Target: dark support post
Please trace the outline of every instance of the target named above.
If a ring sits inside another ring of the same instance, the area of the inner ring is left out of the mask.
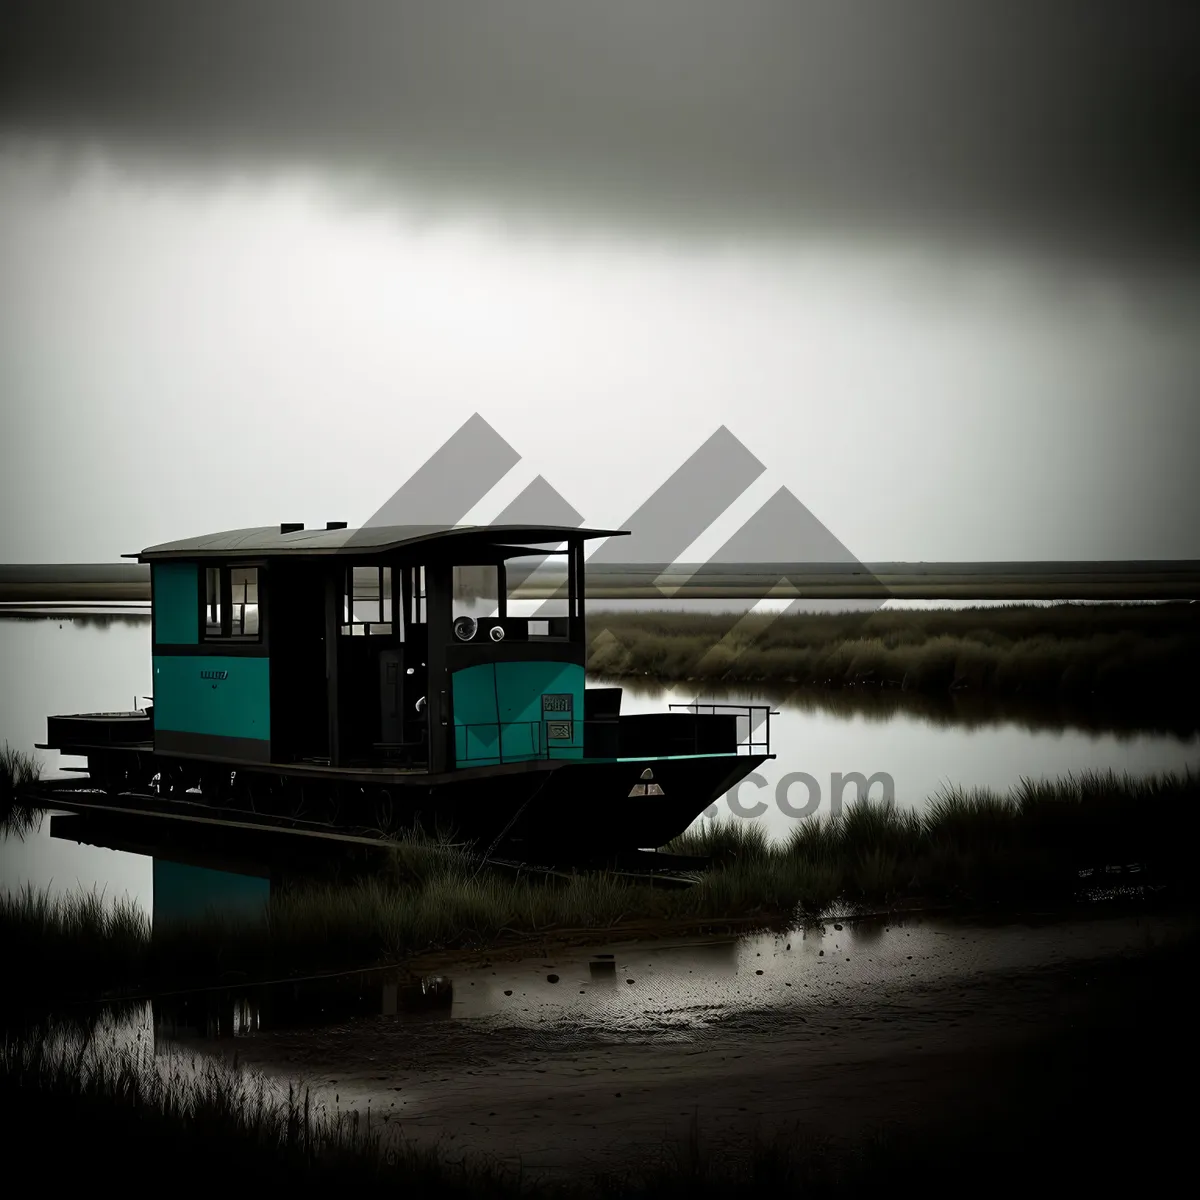
[[[497,566],[498,608],[498,617],[502,620],[507,619],[507,574],[505,561],[501,560]]]
[[[575,549],[577,561],[576,570],[576,584],[578,591],[578,605],[577,612],[581,627],[581,638],[585,633],[585,579],[584,556],[584,542],[580,540],[576,542]]]
[[[231,635],[232,627],[232,590],[231,569],[226,565],[220,572],[219,577],[220,581],[221,629],[221,636],[226,639]]]
[[[576,577],[576,563],[575,544],[569,541],[567,547],[567,615],[572,627],[576,616],[577,586]]]
[[[271,607],[270,586],[270,574],[267,562],[257,564],[258,611],[259,631],[260,641],[269,654],[270,646]]]
[[[399,592],[401,619],[403,623],[401,635],[406,642],[409,638],[411,626],[415,616],[413,609],[413,567],[401,567]]]
[[[450,694],[450,681],[447,669],[447,648],[452,635],[451,623],[453,582],[452,568],[449,564],[439,563],[425,567],[427,648],[427,703],[429,738],[430,771],[435,773],[447,770],[452,764],[453,715]]]
[[[571,640],[582,644],[586,653],[586,635],[584,598],[583,540],[573,540],[568,543],[568,635]]]
[[[325,593],[325,644],[328,708],[329,759],[332,766],[340,765],[338,716],[338,643],[340,635],[341,615],[339,611],[341,600],[341,591],[338,572],[335,568],[326,576]]]

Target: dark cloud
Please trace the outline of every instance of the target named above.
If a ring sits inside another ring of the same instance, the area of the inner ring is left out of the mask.
[[[1200,258],[1200,4],[1046,0],[1005,4],[923,0],[652,0],[378,3],[295,0],[5,3],[0,48],[0,118],[7,133],[84,140],[242,167],[296,161],[379,171],[411,191],[492,203],[522,202],[571,216],[740,232],[761,225],[868,227],[952,238],[959,232],[1000,245],[1189,264]]]

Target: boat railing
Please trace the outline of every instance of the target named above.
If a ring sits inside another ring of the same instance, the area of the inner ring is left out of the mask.
[[[560,718],[548,717],[541,720],[463,723],[454,725],[455,759],[457,766],[486,765],[556,759],[620,757],[620,723],[627,718],[581,719],[568,716]],[[672,704],[669,711],[738,717],[735,747],[729,751],[715,750],[701,722],[690,723],[691,728],[661,739],[651,735],[651,746],[633,752],[636,757],[666,757],[725,752],[743,755],[770,754],[770,716],[779,714],[766,705]],[[651,714],[629,714],[634,719]]]
[[[669,705],[670,711],[684,711],[702,715],[733,715],[737,718],[738,738],[738,752],[746,754],[770,754],[770,717],[780,715],[767,704],[749,704],[710,702],[691,702],[687,703],[673,703]],[[761,737],[754,736],[761,729]]]

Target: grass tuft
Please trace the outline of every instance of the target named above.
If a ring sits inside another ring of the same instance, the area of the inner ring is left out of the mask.
[[[36,784],[41,777],[42,767],[37,757],[27,752],[13,748],[6,742],[0,752],[0,836],[14,836],[21,839],[40,827],[43,814],[41,809],[22,800],[22,792]]]
[[[668,853],[709,858],[717,865],[723,866],[732,863],[760,863],[770,856],[771,846],[764,827],[749,820],[739,820],[731,817],[726,819],[706,821],[689,829],[672,840],[664,849]]]

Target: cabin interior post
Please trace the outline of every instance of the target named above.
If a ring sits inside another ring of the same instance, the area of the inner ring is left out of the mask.
[[[425,566],[427,650],[427,703],[430,771],[436,773],[446,770],[453,760],[452,741],[453,736],[449,673],[447,666],[447,650],[452,634],[453,569],[449,563],[438,563]]]
[[[584,543],[579,539],[575,544],[575,551],[577,559],[576,575],[577,593],[577,616],[580,628],[580,638],[584,641],[586,650],[586,622],[585,603],[586,595]]]
[[[338,647],[341,618],[341,589],[339,571],[335,568],[326,573],[325,584],[325,642],[328,709],[329,755],[330,766],[340,765],[338,711]]]
[[[413,580],[413,569],[409,566],[399,567],[400,579],[399,594],[397,598],[399,604],[400,620],[404,623],[400,631],[402,641],[406,643],[412,638],[412,626],[415,616],[412,610],[414,601]]]
[[[568,544],[568,575],[569,579],[568,598],[568,636],[571,641],[582,643],[584,639],[583,604],[583,549],[581,540],[571,540]]]

